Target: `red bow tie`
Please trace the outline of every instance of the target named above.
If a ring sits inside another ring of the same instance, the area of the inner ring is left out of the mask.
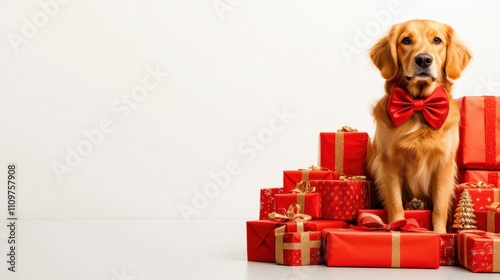
[[[388,103],[388,112],[395,126],[398,126],[402,124],[407,120],[416,112],[421,111],[425,119],[431,127],[437,130],[444,124],[449,112],[449,102],[447,94],[444,88],[440,86],[436,88],[432,94],[422,99],[415,99],[401,88],[396,88],[393,90]]]

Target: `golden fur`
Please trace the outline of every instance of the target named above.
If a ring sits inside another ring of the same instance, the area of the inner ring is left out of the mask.
[[[442,233],[446,232],[446,224],[454,193],[456,167],[455,158],[459,140],[458,128],[460,117],[457,106],[450,93],[453,81],[459,77],[471,58],[471,53],[455,36],[453,29],[447,25],[428,20],[413,20],[392,26],[387,36],[381,39],[371,50],[371,59],[386,80],[385,87],[386,95],[372,108],[376,124],[376,132],[368,157],[368,168],[375,181],[380,198],[388,212],[389,222],[404,218],[403,205],[414,197],[423,200],[432,210],[433,231]],[[439,130],[435,130],[426,123],[421,113],[417,112],[399,127],[395,127],[387,111],[387,106],[390,94],[395,87],[401,87],[416,98],[421,98],[431,94],[437,86],[442,86],[446,89],[450,103],[449,114],[444,124]],[[422,52],[432,56],[432,62],[423,75],[422,68],[417,65],[415,57]]]

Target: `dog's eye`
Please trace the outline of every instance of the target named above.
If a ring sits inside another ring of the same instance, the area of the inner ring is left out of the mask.
[[[402,42],[403,44],[408,45],[412,43],[412,41],[410,37],[404,37],[402,40]]]
[[[442,43],[442,41],[439,37],[435,37],[434,40],[434,44],[438,44]]]

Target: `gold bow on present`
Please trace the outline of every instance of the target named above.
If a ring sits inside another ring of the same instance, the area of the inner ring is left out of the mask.
[[[337,130],[337,132],[358,132],[358,130],[349,126],[343,126],[342,128]]]
[[[492,188],[495,186],[492,184],[488,184],[482,181],[478,181],[476,184],[469,182],[462,183],[457,186],[459,188]]]
[[[301,206],[298,204],[291,204],[288,209],[286,209],[282,208],[283,214],[281,214],[274,212],[268,214],[268,218],[271,219],[280,219],[285,220],[296,221],[297,223],[298,229],[299,231],[299,222],[311,220],[313,218],[309,215],[301,213]]]

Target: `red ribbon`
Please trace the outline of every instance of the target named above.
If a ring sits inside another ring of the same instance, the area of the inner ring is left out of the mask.
[[[413,218],[398,220],[388,224],[384,223],[380,217],[374,214],[368,213],[363,213],[358,216],[358,226],[352,226],[352,228],[356,230],[367,231],[429,231],[426,229],[420,227],[417,221]]]
[[[435,89],[430,95],[422,99],[414,99],[414,97],[401,88],[395,88],[390,96],[388,104],[388,112],[395,126],[398,126],[402,124],[407,120],[416,112],[421,111],[425,119],[432,128],[439,130],[446,120],[449,112],[449,103],[448,96],[444,88],[440,86]]]

